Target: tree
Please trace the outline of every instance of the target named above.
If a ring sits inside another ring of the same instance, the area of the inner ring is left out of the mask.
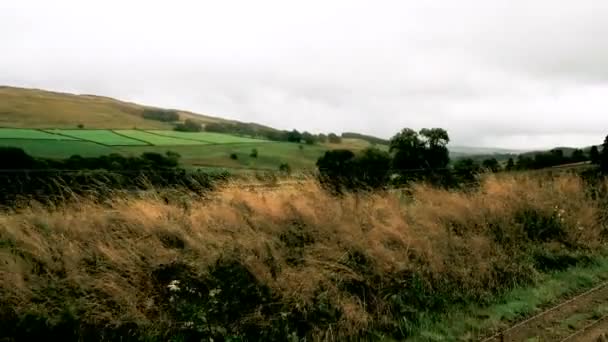
[[[500,165],[497,159],[495,158],[491,158],[483,160],[482,165],[483,169],[490,171],[494,173],[498,172],[500,169]]]
[[[597,145],[596,147],[595,145],[591,147],[590,152],[590,159],[593,164],[599,164],[600,162],[600,155]]]
[[[321,157],[317,160],[316,166],[317,166],[319,173],[319,179],[321,183],[335,192],[341,193],[344,187],[348,189],[353,188],[353,160],[356,156],[352,151],[343,149],[341,149],[328,151]]]
[[[425,151],[423,157],[425,161],[424,166],[432,169],[445,168],[449,162],[449,153],[447,146],[450,140],[446,130],[439,128],[425,129],[420,130],[420,135],[425,146]]]
[[[235,153],[231,153],[230,155],[230,159],[235,160],[239,159],[238,158],[238,155]]]
[[[171,110],[155,109],[145,109],[142,114],[143,118],[148,119],[166,122],[173,122],[179,120],[179,114],[175,111]]]
[[[464,158],[466,159],[461,159],[455,162],[454,167],[454,171],[456,175],[461,181],[470,182],[475,181],[475,177],[480,171],[480,167],[476,164],[474,160],[470,158]]]
[[[583,150],[581,149],[576,149],[572,152],[571,161],[574,162],[581,162],[586,160],[587,159]]]
[[[515,164],[513,158],[509,158],[507,164],[505,168],[506,171],[511,171],[515,168]]]
[[[254,147],[251,151],[250,156],[252,158],[257,158],[258,156],[258,150],[255,148]]]
[[[373,147],[362,151],[360,155],[356,156],[353,163],[354,173],[354,177],[358,187],[374,188],[375,189],[385,186],[388,182],[391,163],[391,158],[389,153]]]
[[[608,173],[608,136],[607,136],[604,141],[603,145],[602,146],[602,150],[600,154],[600,168],[604,173]]]
[[[202,125],[199,121],[191,119],[186,119],[184,123],[179,123],[173,128],[177,131],[188,132],[198,132],[202,131]]]
[[[290,142],[300,143],[302,139],[302,134],[297,131],[295,129],[290,132],[287,133],[287,141]]]
[[[397,171],[406,171],[420,169],[423,165],[423,156],[422,151],[424,146],[417,132],[409,128],[405,128],[403,129],[389,140],[389,152],[394,154],[393,157],[393,168]]]
[[[321,133],[317,135],[317,140],[321,143],[326,143],[328,138],[326,134]]]
[[[315,144],[316,140],[315,136],[308,132],[303,132],[301,136],[301,138],[306,144],[311,145]]]
[[[342,142],[342,138],[334,133],[329,133],[328,135],[328,139],[329,143],[336,144],[338,144]]]

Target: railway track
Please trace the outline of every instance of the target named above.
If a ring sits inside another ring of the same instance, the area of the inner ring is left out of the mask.
[[[608,281],[597,286],[562,303],[546,310],[526,320],[516,324],[494,335],[482,340],[483,342],[506,341],[558,341],[569,342],[592,341],[608,341],[608,292]]]

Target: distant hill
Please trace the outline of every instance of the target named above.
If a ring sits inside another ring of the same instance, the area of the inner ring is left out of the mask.
[[[0,127],[31,128],[74,128],[81,124],[87,128],[120,128],[129,129],[133,128],[150,129],[169,129],[173,127],[170,123],[146,119],[142,118],[144,110],[154,108],[133,103],[121,101],[107,97],[91,95],[80,95],[33,89],[0,86]],[[229,121],[224,119],[177,110],[181,121],[192,118],[205,122]]]

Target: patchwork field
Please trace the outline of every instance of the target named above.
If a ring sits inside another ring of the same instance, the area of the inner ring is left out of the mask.
[[[135,146],[150,145],[144,141],[132,139],[109,130],[72,130],[54,129],[45,131],[66,137],[105,145],[116,146]]]
[[[73,155],[88,157],[118,153],[125,155],[139,155],[145,152],[165,153],[171,151],[181,154],[181,163],[188,168],[213,168],[265,170],[277,170],[280,165],[286,163],[293,169],[313,169],[317,160],[325,151],[340,146],[310,145],[282,142],[276,142],[233,135],[207,132],[181,132],[166,130],[116,130],[94,129],[26,129],[0,128],[0,146],[9,146],[22,148],[29,154],[37,157],[56,158],[67,158]],[[364,144],[350,141],[342,148],[351,148]],[[255,157],[254,149],[257,153]]]

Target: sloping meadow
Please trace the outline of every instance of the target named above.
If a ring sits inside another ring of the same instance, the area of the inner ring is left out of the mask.
[[[483,304],[515,286],[533,283],[539,274],[591,262],[605,250],[605,204],[602,196],[591,198],[584,183],[576,175],[542,179],[520,175],[485,178],[475,192],[453,192],[420,185],[409,194],[386,192],[333,197],[308,181],[301,187],[251,192],[234,187],[218,191],[210,200],[175,205],[159,198],[118,199],[104,206],[83,202],[52,211],[36,207],[0,216],[0,338],[19,339],[44,338],[50,334],[68,340],[139,340],[196,340],[205,339],[282,340],[306,337],[313,340],[342,340],[348,338],[404,338],[415,334],[419,320],[468,303]]]

